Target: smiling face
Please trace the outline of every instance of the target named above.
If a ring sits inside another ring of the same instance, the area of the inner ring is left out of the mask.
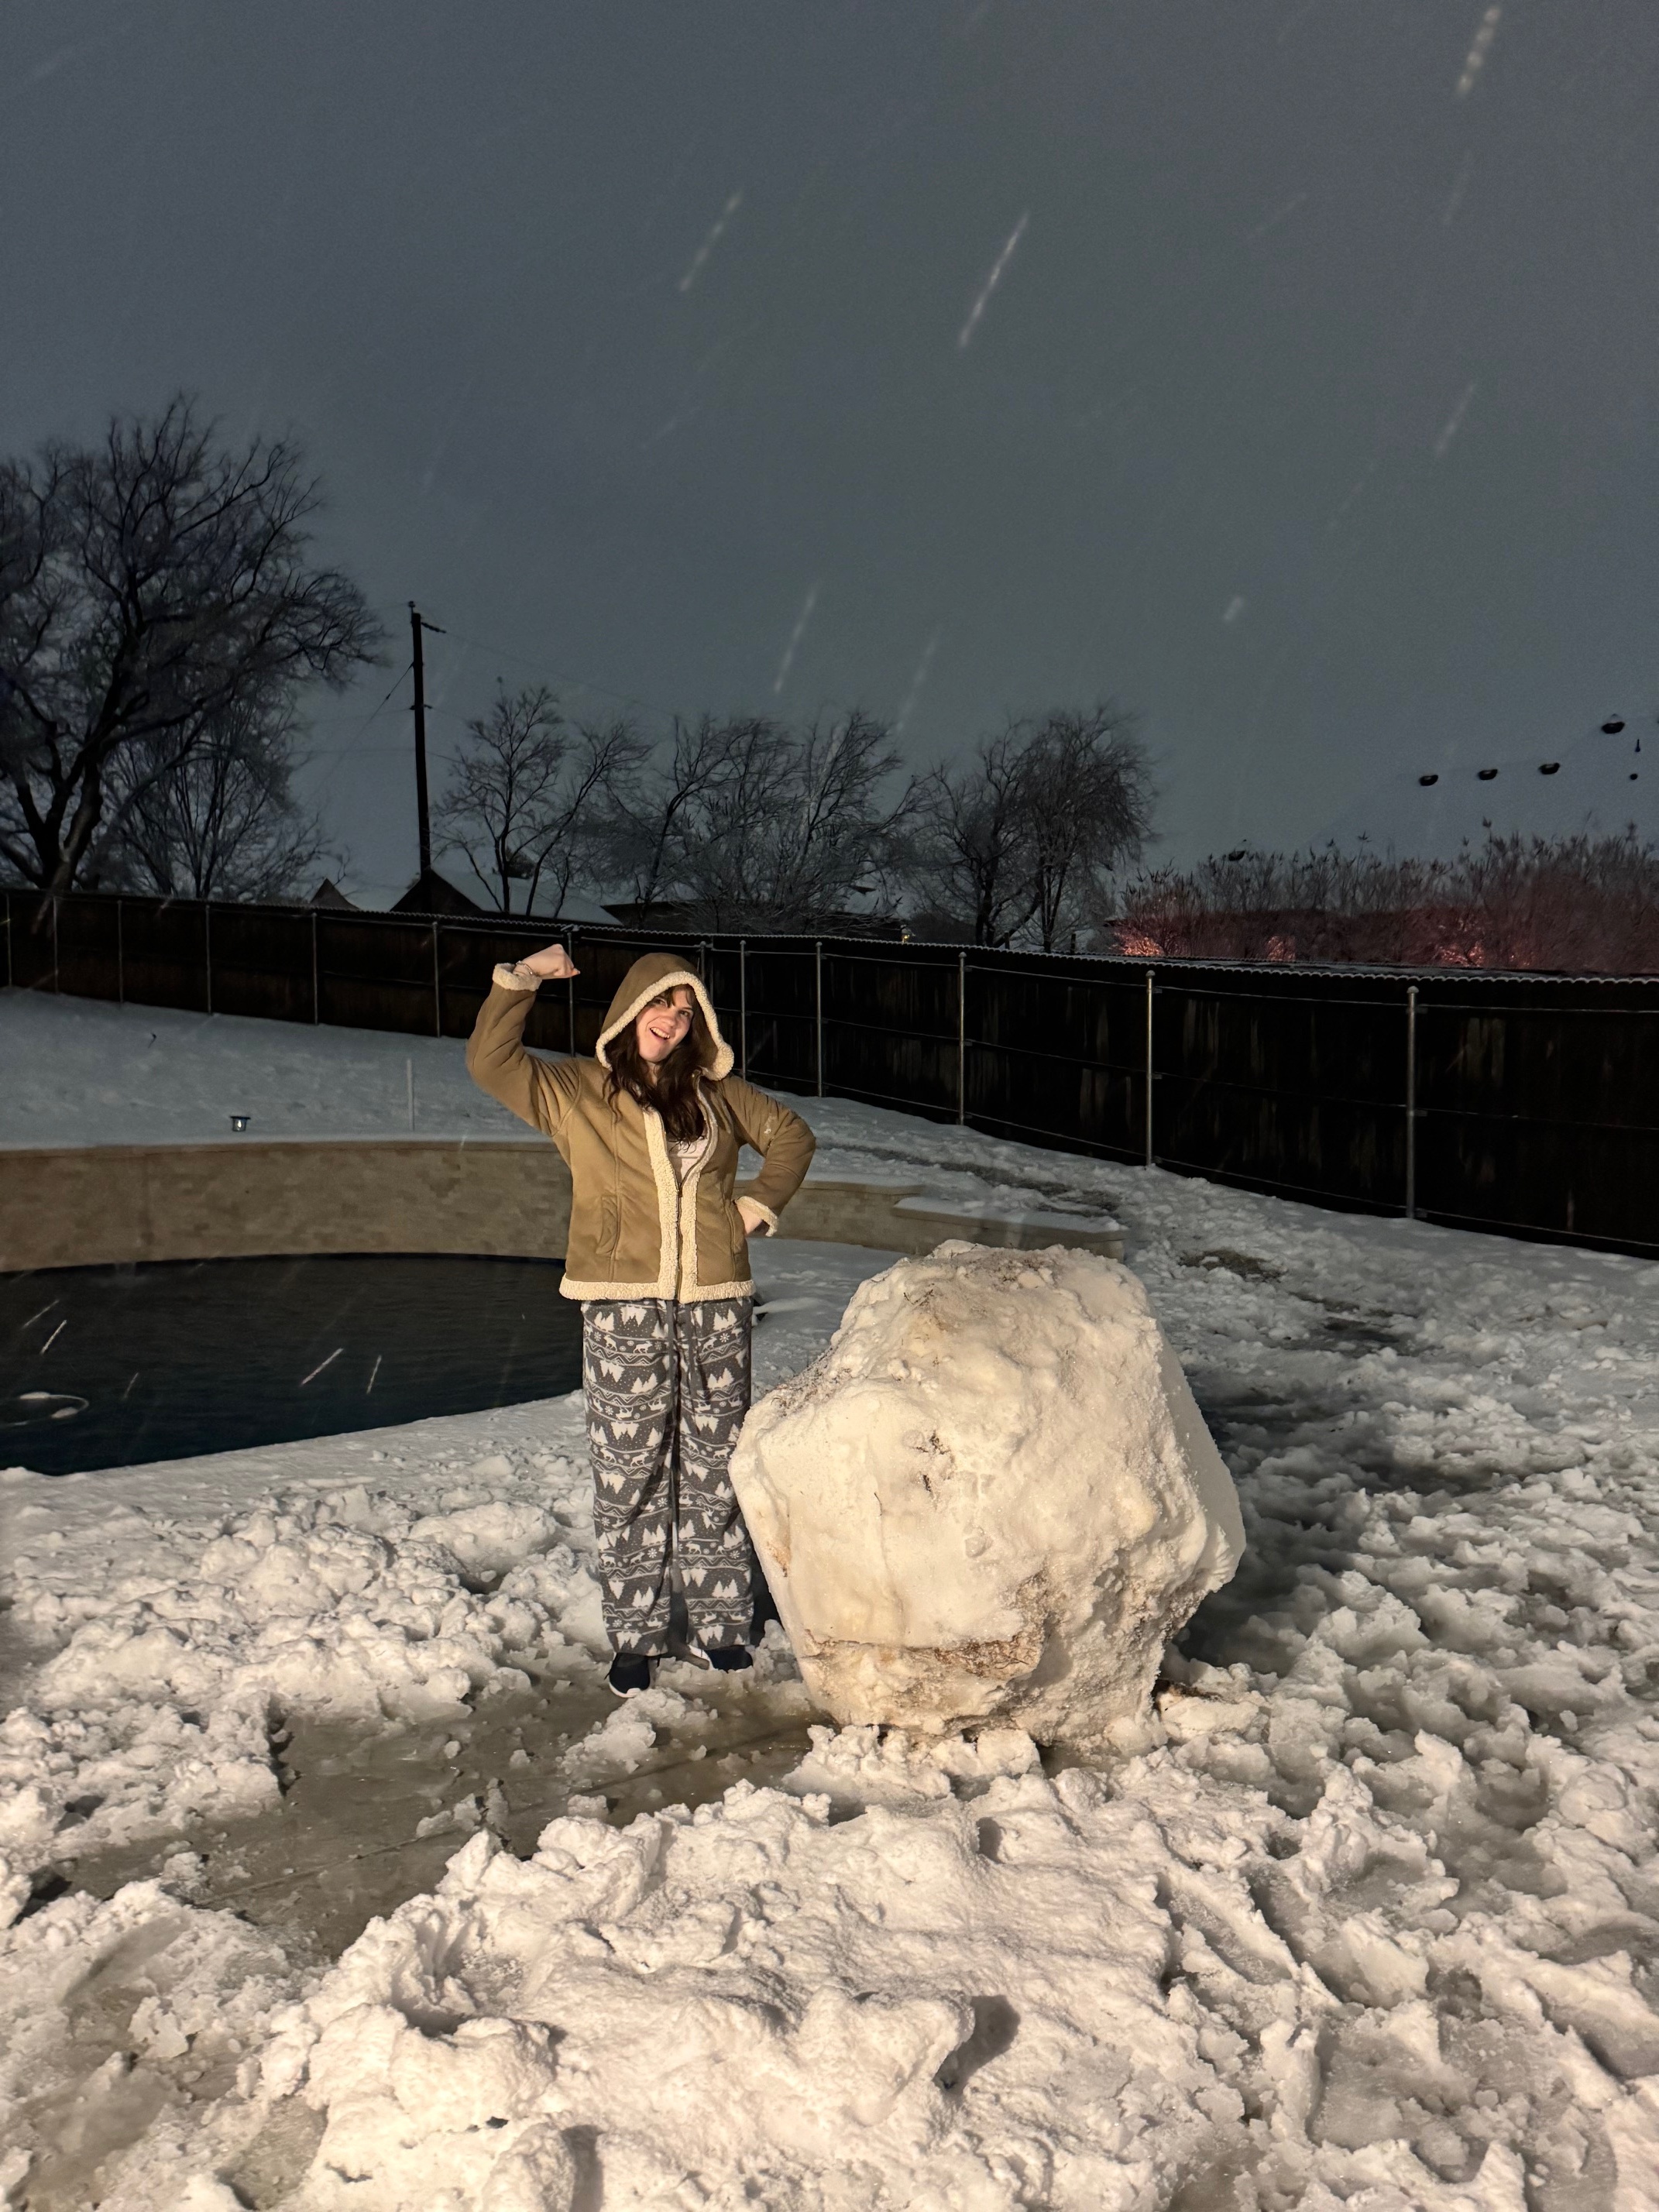
[[[694,996],[689,986],[680,986],[650,1003],[635,1022],[635,1043],[641,1059],[649,1066],[659,1066],[682,1042],[692,1026]]]

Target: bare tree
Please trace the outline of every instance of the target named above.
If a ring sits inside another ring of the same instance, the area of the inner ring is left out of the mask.
[[[717,770],[689,793],[677,817],[672,851],[675,888],[697,924],[714,929],[786,927],[778,917],[775,848],[783,823],[799,811],[794,747],[787,729],[764,717],[729,721],[721,726]]]
[[[46,891],[71,888],[152,783],[178,770],[240,707],[314,679],[338,687],[377,652],[380,632],[356,587],[338,572],[310,562],[307,524],[320,501],[293,445],[256,439],[240,450],[224,450],[182,398],[151,421],[118,416],[97,447],[47,444],[34,461],[0,464],[0,862]]]
[[[0,465],[0,772],[9,780],[23,766],[30,747],[33,724],[27,707],[29,683],[40,681],[52,654],[54,641],[64,620],[70,586],[64,567],[68,532],[64,479],[68,464],[63,453],[48,447],[33,471],[21,470],[15,464]]]
[[[1139,858],[1151,833],[1153,793],[1136,716],[1109,702],[1087,710],[1055,710],[1042,717],[1011,721],[1000,734],[982,741],[967,763],[938,766],[922,786],[912,877],[922,903],[971,927],[974,942],[1002,946],[1031,941],[1049,951],[1075,939],[1104,902],[1106,880],[1124,861]]]
[[[678,895],[691,809],[703,793],[732,773],[738,757],[761,743],[760,733],[772,725],[720,719],[706,713],[693,724],[675,716],[667,741],[650,755],[648,766],[623,783],[611,849],[612,872],[627,881],[643,919],[655,905]]]
[[[900,767],[884,725],[857,710],[832,725],[814,724],[797,732],[766,717],[704,718],[693,726],[677,722],[668,745],[633,787],[628,811],[635,893],[642,907],[671,900],[689,907],[697,924],[713,928],[802,929],[822,926],[889,878],[914,796],[909,786],[890,799],[883,794]]]
[[[797,927],[807,927],[810,917],[845,910],[853,896],[896,890],[918,802],[918,780],[910,777],[896,793],[891,789],[902,762],[890,744],[888,726],[856,710],[827,730],[816,722],[797,736],[794,745],[795,810],[775,824],[771,843],[772,872],[767,896],[775,913],[795,915]]]
[[[489,714],[469,721],[467,739],[436,813],[445,849],[462,853],[502,915],[513,913],[515,884],[523,885],[521,912],[532,912],[544,888],[550,902],[543,910],[559,913],[576,877],[597,872],[613,837],[617,787],[637,765],[647,749],[624,720],[592,726],[567,724],[554,694],[544,684],[510,693],[501,684]]]
[[[1022,781],[1033,908],[1030,921],[1042,950],[1075,949],[1079,932],[1108,901],[1104,896],[1107,881],[1125,861],[1139,860],[1151,830],[1153,797],[1151,775],[1136,715],[1109,702],[1085,711],[1054,711],[1030,731],[1024,752]]]
[[[96,878],[100,884],[167,896],[243,900],[278,900],[293,896],[303,878],[329,855],[320,821],[297,802],[292,788],[296,737],[287,701],[280,697],[271,702],[244,701],[216,722],[191,750],[153,774],[144,747],[125,748],[113,769],[118,835],[103,844]],[[130,805],[120,792],[119,780],[131,775],[137,787]]]
[[[975,944],[1005,946],[1023,929],[1034,910],[1022,776],[1023,756],[1018,733],[1012,727],[981,743],[969,762],[955,769],[941,763],[921,785],[913,871],[920,904],[933,914],[969,926]]]

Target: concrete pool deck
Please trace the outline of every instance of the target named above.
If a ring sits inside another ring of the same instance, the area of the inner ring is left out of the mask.
[[[570,1182],[562,1159],[545,1142],[419,1139],[255,1139],[190,1144],[0,1148],[0,1272],[151,1261],[353,1253],[434,1253],[535,1258],[562,1256],[568,1227]],[[1026,1250],[1059,1243],[1121,1258],[1121,1234],[1054,1221],[994,1217],[915,1203],[925,1184],[809,1179],[783,1216],[781,1237],[922,1255],[949,1237]]]

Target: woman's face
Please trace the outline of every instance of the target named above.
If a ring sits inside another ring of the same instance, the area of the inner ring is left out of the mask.
[[[651,1003],[635,1020],[635,1042],[641,1058],[648,1065],[658,1065],[665,1060],[686,1036],[691,1026],[693,1015],[693,994],[688,986],[681,986]]]

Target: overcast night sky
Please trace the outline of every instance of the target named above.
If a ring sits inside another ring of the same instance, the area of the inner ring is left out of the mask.
[[[314,787],[363,884],[406,879],[415,863],[405,689],[369,719],[404,659],[410,597],[449,633],[430,643],[438,751],[504,678],[554,682],[574,710],[763,709],[799,716],[858,703],[902,720],[904,750],[926,763],[1021,710],[1113,694],[1142,709],[1159,769],[1166,857],[1360,828],[1408,837],[1418,771],[1444,772],[1435,804],[1488,761],[1566,760],[1547,792],[1563,823],[1626,787],[1591,735],[1613,711],[1649,726],[1659,699],[1654,396],[1659,372],[1659,10],[1648,0],[9,0],[0,17],[0,274],[5,303],[0,449],[15,453],[189,388],[234,433],[293,431],[326,484],[323,548],[356,576],[390,626],[394,659],[345,698],[317,701]]]

